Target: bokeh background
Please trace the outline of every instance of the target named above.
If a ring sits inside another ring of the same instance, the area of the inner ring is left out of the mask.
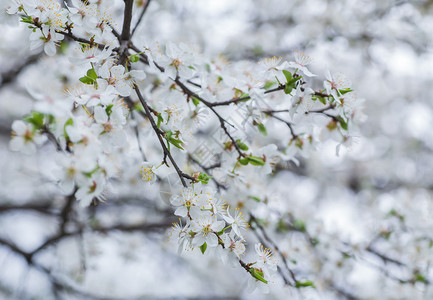
[[[15,24],[1,14],[0,73],[0,298],[9,299],[429,299],[433,297],[430,285],[433,275],[430,266],[433,256],[433,197],[433,123],[431,87],[433,83],[433,0],[402,1],[380,0],[248,0],[236,1],[216,0],[188,1],[153,0],[140,26],[141,33],[136,40],[185,42],[212,56],[222,54],[231,60],[259,60],[265,57],[280,56],[291,59],[294,50],[301,50],[314,59],[312,70],[317,74],[342,72],[350,78],[359,97],[365,99],[364,112],[368,117],[350,148],[335,156],[335,144],[324,144],[308,157],[302,157],[300,166],[290,165],[276,174],[271,192],[285,195],[284,203],[270,200],[269,205],[286,209],[309,224],[312,219],[316,225],[307,229],[326,236],[321,244],[326,257],[314,263],[301,263],[311,252],[298,233],[282,231],[276,238],[289,259],[300,261],[299,270],[318,277],[324,274],[332,284],[325,280],[315,288],[289,289],[276,284],[268,295],[246,293],[245,277],[242,270],[228,268],[212,255],[177,254],[176,248],[168,242],[167,231],[173,219],[168,203],[155,189],[140,185],[132,192],[114,181],[107,203],[94,208],[82,209],[75,202],[60,195],[50,179],[54,148],[45,145],[36,155],[30,156],[9,152],[10,124],[29,112],[37,99],[29,91],[48,89],[54,78],[40,75],[42,69],[53,70],[57,77],[70,71],[38,51],[29,52],[28,31],[24,24]],[[351,249],[367,249],[350,263],[337,264],[344,244]],[[122,1],[112,1],[112,16],[117,27],[121,24]],[[398,263],[381,258],[378,253],[397,259]],[[131,180],[137,180],[132,171]]]

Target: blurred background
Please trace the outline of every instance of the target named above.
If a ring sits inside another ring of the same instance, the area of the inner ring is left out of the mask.
[[[117,182],[113,183],[105,204],[83,210],[72,200],[60,195],[50,179],[54,149],[46,144],[36,155],[28,156],[8,151],[11,123],[29,112],[36,100],[29,90],[48,88],[54,79],[40,74],[46,69],[55,70],[56,76],[65,76],[70,71],[38,51],[30,52],[28,44],[29,31],[24,24],[12,24],[9,18],[1,14],[0,73],[0,298],[7,299],[433,299],[430,285],[433,275],[430,267],[433,257],[433,201],[432,197],[433,179],[433,102],[430,88],[433,83],[433,0],[402,1],[380,0],[253,0],[231,1],[221,0],[189,1],[152,0],[140,26],[141,34],[135,36],[136,41],[187,43],[212,56],[222,54],[232,61],[247,60],[257,61],[265,57],[280,56],[291,59],[294,50],[301,50],[313,58],[312,72],[319,74],[342,72],[350,78],[359,97],[365,99],[364,112],[368,117],[350,148],[335,156],[335,144],[325,144],[301,161],[299,168],[293,165],[277,172],[270,190],[285,197],[268,203],[272,207],[286,207],[288,212],[304,222],[308,232],[323,237],[319,246],[326,257],[310,258],[315,250],[308,246],[302,234],[282,226],[275,237],[281,249],[290,260],[299,262],[294,267],[301,276],[316,282],[316,288],[292,289],[276,284],[268,295],[246,293],[246,281],[242,270],[229,268],[211,255],[177,255],[176,250],[168,241],[167,231],[174,219],[170,208],[155,188],[140,185],[132,192]],[[113,1],[111,13],[117,27],[121,24],[122,1]],[[317,88],[321,88],[323,78],[317,78]],[[131,171],[131,180],[138,180],[135,173]],[[137,7],[134,21],[141,11]],[[353,259],[345,261],[343,253]]]

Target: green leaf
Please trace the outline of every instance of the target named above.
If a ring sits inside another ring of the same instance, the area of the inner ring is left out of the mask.
[[[311,281],[307,281],[303,282],[297,281],[295,287],[298,288],[307,287],[311,287],[315,288],[315,286],[313,282]]]
[[[339,89],[340,94],[343,95],[353,91],[352,89],[348,88],[344,89]]]
[[[157,126],[159,129],[162,122],[163,122],[163,118],[160,113],[157,115]]]
[[[262,123],[258,123],[257,128],[258,126],[259,131],[264,135],[266,136],[267,135],[267,131],[266,128]]]
[[[341,128],[345,130],[348,130],[348,122],[346,122],[342,116],[338,116],[337,118],[338,118]]]
[[[20,23],[21,22],[26,23],[33,24],[33,18],[31,16],[27,16],[25,17],[21,17]]]
[[[97,75],[95,70],[93,69],[95,68],[92,68],[88,70],[86,75],[88,75],[86,76],[94,80],[94,81],[97,79]]]
[[[133,110],[136,111],[140,112],[144,112],[144,110],[142,104],[139,102],[138,102],[134,104]]]
[[[92,171],[88,172],[82,172],[82,174],[89,178],[91,178],[91,177],[95,172],[99,170],[99,166],[96,166]]]
[[[247,151],[249,149],[247,145],[241,142],[239,138],[237,141],[236,141],[239,148],[240,149],[244,151]]]
[[[97,78],[97,76],[96,72],[93,67],[87,71],[86,76],[84,76],[79,79],[82,83],[91,85],[94,84]]]
[[[200,102],[200,100],[195,97],[192,97],[192,101],[195,106],[199,106],[198,105]]]
[[[166,139],[170,145],[170,143],[172,144],[176,147],[182,150],[184,150],[181,145],[184,143],[180,140],[173,137],[172,138],[173,134],[171,131],[167,131],[166,134]]]
[[[242,98],[249,97],[249,94],[248,93],[244,93],[239,97]],[[240,101],[241,102],[245,102],[250,100],[251,99],[247,99]]]
[[[72,126],[73,124],[73,120],[74,119],[70,118],[65,122],[63,132],[64,130],[64,136],[68,139],[69,137],[66,131],[66,127],[68,126]]]
[[[200,173],[198,177],[197,176],[197,180],[198,180],[203,183],[206,184],[208,184],[209,180],[209,179],[213,178],[205,173]]]
[[[266,81],[264,85],[264,89],[266,90],[270,88],[276,84],[276,82],[274,81]]]
[[[93,85],[93,84],[95,80],[94,80],[91,78],[87,76],[85,76],[78,79],[80,80],[80,81],[85,84],[92,85]]]
[[[207,246],[206,241],[204,244],[199,247],[201,252],[203,253],[201,254],[204,254],[207,248]]]
[[[32,113],[24,118],[25,121],[32,124],[37,130],[41,129],[44,125],[44,117],[45,115],[39,112],[33,111]]]
[[[281,232],[285,232],[289,231],[289,227],[288,226],[282,219],[279,219],[277,223],[276,230],[277,228],[277,231]]]
[[[134,63],[139,61],[139,59],[140,59],[138,55],[131,55],[129,59],[130,61],[130,62]]]
[[[304,143],[302,139],[298,137],[297,139],[296,137],[295,146],[302,150],[303,149],[303,145]]]
[[[55,119],[54,115],[50,114],[48,114],[48,122],[49,124],[53,124],[56,123],[56,119]]]
[[[298,76],[292,79],[287,82],[289,85],[293,85],[294,88],[296,82],[300,80],[302,77],[303,76]]]
[[[268,282],[268,281],[264,279],[263,274],[263,272],[258,269],[254,268],[250,268],[249,270],[251,275],[256,279],[265,283],[266,285]]]
[[[184,143],[180,140],[174,139],[170,139],[169,142],[178,148],[182,150],[184,150],[184,149],[181,145]]]
[[[282,71],[288,83],[289,82],[293,79],[293,78],[292,74],[288,71],[286,70],[284,70]]]
[[[319,96],[317,97],[320,102],[325,105],[326,103],[326,99],[323,97]]]
[[[296,229],[297,230],[301,232],[305,232],[306,230],[306,226],[304,221],[297,219],[295,219],[293,223],[293,225]]]
[[[285,93],[286,94],[290,94],[293,89],[292,85],[286,84],[285,87],[284,91]]]
[[[260,198],[259,198],[255,196],[253,196],[249,197],[257,202],[261,202]]]
[[[112,112],[113,104],[111,104],[107,106],[105,110],[108,116],[110,116]]]
[[[247,165],[249,163],[249,159],[247,158],[243,158],[238,160],[241,165]]]
[[[247,157],[249,162],[251,165],[260,166],[265,164],[265,163],[262,158],[254,156],[250,156],[248,157]]]

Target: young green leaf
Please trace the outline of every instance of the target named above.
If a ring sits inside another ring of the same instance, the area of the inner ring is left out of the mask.
[[[205,173],[199,173],[201,174],[197,177],[197,181],[198,180],[203,183],[206,184],[208,184],[209,180],[209,179],[213,178]]]
[[[348,130],[348,122],[346,122],[342,116],[338,116],[337,118],[338,118],[341,128],[345,130]]]
[[[78,79],[80,80],[80,81],[85,84],[92,85],[94,82],[95,81],[91,78],[87,76],[85,76]]]
[[[199,99],[195,98],[197,97],[192,97],[192,101],[195,106],[198,106],[199,102],[200,103]]]
[[[94,80],[94,82],[97,78],[97,75],[95,70],[92,68],[88,70],[86,76],[87,74],[87,78],[88,77]]]
[[[247,151],[249,149],[247,145],[241,142],[239,138],[237,141],[236,141],[239,148],[240,149],[244,151]]]
[[[263,274],[264,276],[263,272],[256,268],[250,268],[249,270],[251,275],[256,279],[265,283],[266,285],[268,282],[268,281],[264,279]]]
[[[140,58],[139,57],[138,55],[131,55],[129,59],[131,63],[133,63],[138,62]]]
[[[292,74],[288,71],[286,70],[284,70],[282,71],[288,83],[289,82],[293,79],[293,78]]]
[[[199,247],[201,252],[203,253],[201,254],[204,254],[207,248],[207,243],[205,242],[204,244]]]
[[[250,156],[248,157],[247,157],[249,162],[251,165],[260,166],[265,164],[265,163],[262,158],[254,156]]]
[[[247,158],[243,158],[238,160],[241,165],[248,165],[249,161],[249,159]]]
[[[258,123],[257,128],[258,126],[259,132],[260,132],[264,135],[266,136],[267,135],[267,131],[265,126],[261,123]]]
[[[302,282],[298,281],[297,281],[295,286],[296,288],[307,287],[311,287],[315,288],[315,286],[313,282],[309,281]]]

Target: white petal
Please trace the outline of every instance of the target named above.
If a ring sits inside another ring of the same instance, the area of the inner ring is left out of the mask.
[[[209,233],[206,238],[207,245],[210,247],[216,247],[218,244],[218,240],[217,236],[213,233]]]
[[[175,212],[173,213],[178,216],[185,217],[187,216],[187,208],[184,206],[177,208]]]
[[[21,150],[24,146],[24,139],[21,137],[14,137],[14,138],[10,140],[9,145],[10,150],[15,151],[21,151]]]
[[[117,65],[113,67],[110,70],[111,73],[113,77],[118,77],[123,76],[123,75],[125,72],[125,68],[123,66]]]
[[[122,97],[126,97],[130,96],[132,88],[132,87],[125,82],[123,81],[121,81],[117,83],[115,87],[116,87],[116,89]]]
[[[22,121],[21,120],[17,120],[13,122],[12,126],[11,126],[13,131],[18,135],[24,135],[27,129],[27,125]]]
[[[143,72],[145,71],[139,70],[133,70],[128,73],[135,79],[138,80],[144,80],[146,77],[146,73]]]
[[[104,108],[100,106],[98,106],[94,108],[94,117],[96,122],[102,124],[104,124],[108,122],[108,116]]]
[[[45,53],[49,56],[54,56],[56,53],[56,48],[54,42],[47,42],[46,44],[45,42],[44,49]]]

